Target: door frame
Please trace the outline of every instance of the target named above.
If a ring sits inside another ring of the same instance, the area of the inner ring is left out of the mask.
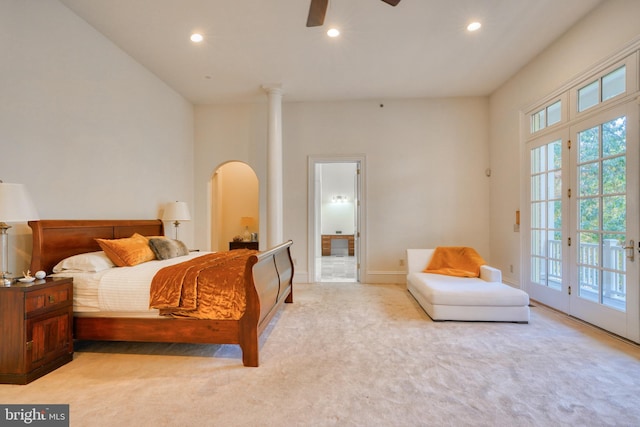
[[[366,212],[365,189],[366,177],[365,173],[366,155],[309,155],[308,160],[308,247],[307,251],[308,257],[308,282],[313,284],[316,280],[316,258],[321,255],[321,237],[319,229],[320,210],[321,206],[320,195],[320,189],[316,183],[319,178],[316,174],[317,165],[328,163],[358,163],[359,169],[356,199],[356,225],[355,234],[356,282],[362,283],[364,279],[363,272],[367,270],[365,265],[366,255]]]

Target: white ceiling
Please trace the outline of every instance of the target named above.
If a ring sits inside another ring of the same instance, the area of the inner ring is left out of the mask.
[[[191,102],[201,104],[264,100],[263,85],[281,84],[285,101],[468,96],[488,95],[598,4],[602,0],[404,0],[395,8],[377,0],[331,0],[324,27],[305,27],[310,0],[59,0]],[[465,28],[472,19],[482,21],[482,30],[469,34]],[[193,30],[205,34],[205,41],[197,46],[188,39]],[[330,39],[325,32],[334,23],[342,33],[338,39]]]

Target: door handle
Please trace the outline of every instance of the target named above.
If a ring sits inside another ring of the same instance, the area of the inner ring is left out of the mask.
[[[627,253],[626,254],[627,258],[632,261],[634,261],[634,258],[635,244],[634,240],[630,240],[629,242],[629,246],[625,246],[624,248]]]

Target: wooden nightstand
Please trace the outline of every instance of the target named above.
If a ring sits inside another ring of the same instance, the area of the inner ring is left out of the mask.
[[[255,241],[241,241],[237,242],[229,242],[229,250],[242,249],[246,249],[259,250],[259,242]]]
[[[0,343],[0,383],[26,384],[46,374],[67,363],[73,359],[73,342],[72,337],[73,315],[73,282],[71,278],[47,278],[26,284],[18,282],[8,287],[0,287],[0,322],[3,331]]]

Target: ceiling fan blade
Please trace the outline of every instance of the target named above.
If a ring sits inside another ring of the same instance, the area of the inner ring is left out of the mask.
[[[381,0],[388,4],[392,6],[396,6],[400,1],[401,0]]]
[[[328,5],[328,0],[311,0],[308,18],[306,26],[311,27],[319,26],[323,25]]]

